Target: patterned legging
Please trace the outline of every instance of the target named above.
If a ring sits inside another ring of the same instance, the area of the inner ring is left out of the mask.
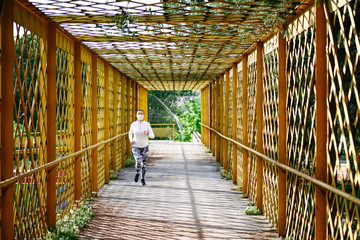
[[[132,151],[135,159],[136,160],[135,167],[137,174],[140,172],[140,168],[141,170],[141,176],[142,180],[145,176],[146,170],[146,163],[148,156],[149,146],[147,146],[143,148],[132,147]]]

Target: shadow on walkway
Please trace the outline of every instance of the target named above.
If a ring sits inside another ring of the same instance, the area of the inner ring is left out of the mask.
[[[80,233],[80,239],[185,239],[275,239],[277,235],[275,230],[264,216],[249,216],[244,213],[248,200],[239,198],[240,192],[231,191],[232,183],[221,178],[219,172],[219,165],[209,153],[205,153],[205,148],[202,144],[165,142],[151,141],[150,146],[150,156],[148,162],[148,169],[146,177],[147,186],[133,182],[134,171],[132,167],[119,170],[118,180],[114,180],[100,190],[97,198],[93,201],[95,217]]]

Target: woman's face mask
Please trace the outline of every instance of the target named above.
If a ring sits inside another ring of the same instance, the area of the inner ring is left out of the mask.
[[[142,112],[138,112],[140,113],[137,113],[137,119],[140,121],[144,120],[144,114]]]

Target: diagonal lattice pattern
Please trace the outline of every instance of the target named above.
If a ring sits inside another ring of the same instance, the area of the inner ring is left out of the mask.
[[[287,132],[288,166],[289,166],[311,176],[315,176],[315,143],[316,131],[315,80],[315,31],[313,26],[314,14],[314,8],[312,8],[302,17],[289,26],[289,30],[292,34],[287,44],[288,53],[287,60],[287,83],[288,87],[287,94],[287,115],[288,127]],[[286,222],[287,236],[291,236],[297,239],[310,239],[314,238],[315,212],[315,186],[311,183],[293,174],[287,173],[287,220]]]
[[[74,70],[73,66],[74,62],[74,47],[72,42],[66,37],[58,32],[57,35],[57,47],[56,51],[57,55],[57,77],[56,81],[57,91],[57,104],[56,119],[59,124],[58,125],[56,137],[57,141],[57,152],[56,156],[63,157],[68,155],[74,152],[74,141],[72,136],[74,135]],[[69,159],[58,165],[57,184],[57,213],[61,218],[70,211],[74,203],[74,159]]]
[[[101,142],[105,140],[105,100],[104,102],[105,94],[105,69],[104,62],[100,61],[97,62],[97,66],[98,72],[97,70],[98,86],[98,138],[98,142]],[[105,179],[104,175],[105,171],[105,164],[104,166],[105,158],[105,146],[103,145],[98,148],[98,160],[97,164],[98,168],[98,187],[101,188],[105,183]]]
[[[92,101],[91,94],[92,90],[91,77],[91,71],[92,67],[91,60],[91,54],[87,51],[81,47],[81,78],[82,82],[81,87],[82,87],[81,116],[81,144],[82,148],[85,148],[91,146],[91,135],[92,137],[91,122],[92,107],[91,103]],[[82,175],[81,190],[82,198],[85,199],[90,196],[91,192],[91,162],[91,151],[88,151],[82,155],[81,160],[81,177]]]
[[[16,53],[16,57],[14,73],[14,89],[13,93],[14,125],[13,137],[14,145],[14,175],[19,175],[46,163],[46,87],[45,82],[47,69],[44,60],[47,53],[46,44],[45,40],[27,29],[23,27],[24,22],[18,21],[14,30],[14,38]],[[14,204],[13,206],[15,219],[14,224],[16,239],[25,239],[33,236],[40,239],[44,234],[44,229],[46,228],[45,209],[46,197],[46,178],[45,171],[40,171],[15,183],[14,196]]]
[[[359,39],[360,31],[360,24],[359,20],[360,14],[359,1],[351,1],[347,5],[334,9],[331,13],[329,8],[327,14],[329,25],[328,51],[329,53],[329,85],[328,104],[329,132],[328,166],[329,184],[346,192],[356,197],[360,197],[360,182],[359,159],[360,143],[359,139],[360,129],[359,116],[360,118],[360,99],[359,95],[360,83],[360,67],[359,63],[360,57],[360,43]],[[360,235],[359,216],[360,218],[360,206],[350,202],[339,196],[329,192],[328,197],[328,209],[329,235],[334,239],[359,239]],[[338,4],[338,1],[333,1],[334,4]]]
[[[257,92],[256,85],[256,51],[249,55],[248,60],[248,78],[247,82],[248,90],[247,108],[248,114],[248,124],[247,122],[248,130],[248,146],[253,149],[256,149],[256,133],[257,129],[256,120],[256,90]],[[256,200],[256,183],[257,185],[256,176],[256,156],[252,154],[248,154],[248,180],[249,178],[248,187],[248,195],[251,200],[255,202]]]
[[[238,71],[237,76],[237,110],[237,140],[238,142],[243,143],[243,114],[243,75],[242,62],[240,62],[237,67]],[[242,148],[238,147],[237,150],[237,164],[238,162],[237,171],[237,184],[242,187],[243,175],[243,159]]]
[[[264,60],[263,91],[264,98],[263,105],[263,143],[265,155],[277,161],[278,159],[278,134],[279,130],[278,121],[278,102],[279,104],[278,95],[278,47],[278,39],[276,35],[264,44]],[[278,200],[278,171],[277,167],[267,161],[263,161],[263,196],[264,202],[263,206],[265,214],[274,225],[277,226]]]
[[[169,1],[151,0],[130,0],[126,1],[108,0],[85,0],[81,1],[59,0],[21,0],[22,3],[54,21],[129,77],[150,90],[177,90],[200,89],[205,86],[234,61],[240,54],[246,50],[256,41],[272,31],[274,23],[294,12],[303,1],[284,0],[280,1],[260,1],[224,0],[203,2],[187,0],[173,0]],[[121,12],[129,15],[120,29],[116,27],[115,16],[121,18]]]

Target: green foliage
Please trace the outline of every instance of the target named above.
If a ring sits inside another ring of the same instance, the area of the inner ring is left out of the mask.
[[[231,174],[230,173],[223,169],[221,169],[220,172],[221,177],[226,179],[227,180],[231,180],[232,178]]]
[[[249,201],[247,205],[250,206],[255,206],[255,203],[253,201]]]
[[[213,152],[209,149],[208,149],[204,152],[207,153],[211,153]]]
[[[132,153],[129,158],[128,156],[125,161],[125,167],[131,166],[135,164],[135,159]]]
[[[247,194],[243,194],[238,197],[243,199],[245,198],[248,198],[248,195]]]
[[[75,208],[71,210],[69,214],[65,216],[62,220],[58,221],[56,227],[48,230],[44,240],[71,240],[78,239],[77,233],[79,233],[80,229],[84,227],[87,223],[90,220],[94,217],[94,213],[92,211],[92,206],[89,205],[89,203],[82,203],[78,209]]]
[[[262,215],[262,211],[257,208],[258,207],[252,206],[251,207],[247,207],[245,210],[246,215]]]
[[[109,179],[112,180],[116,180],[118,176],[117,172],[113,170],[110,170],[109,173]]]
[[[193,91],[148,91],[148,119],[151,124],[175,124],[176,131],[175,132],[175,141],[183,141],[187,142],[192,140],[192,135],[193,131],[200,131],[201,129],[200,125],[201,117],[200,96],[199,92]],[[181,126],[183,130],[183,136],[179,128],[179,124],[176,120],[176,116],[180,122]]]
[[[242,191],[242,187],[240,186],[234,186],[236,187],[232,187],[231,190],[236,191]]]

